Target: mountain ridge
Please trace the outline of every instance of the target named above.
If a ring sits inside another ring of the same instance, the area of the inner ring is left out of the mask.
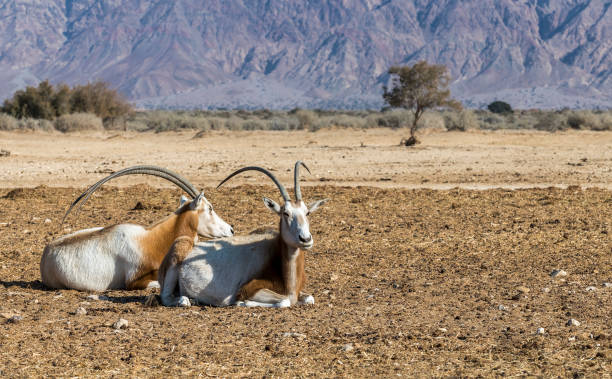
[[[447,66],[453,78],[452,94],[470,107],[479,107],[502,96],[515,107],[612,107],[612,33],[611,0],[484,0],[478,1],[440,0],[316,0],[305,2],[274,0],[183,0],[172,1],[116,0],[0,0],[0,88],[0,98],[7,98],[17,89],[44,79],[72,84],[104,79],[141,108],[184,108],[290,108],[295,107],[344,108],[376,108],[382,105],[381,86],[388,82],[387,70],[392,65],[413,63],[422,59]]]

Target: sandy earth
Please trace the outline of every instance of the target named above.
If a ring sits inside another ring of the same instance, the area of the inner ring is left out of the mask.
[[[0,157],[0,187],[9,188],[41,185],[82,187],[96,181],[104,174],[135,164],[156,164],[175,170],[201,186],[212,186],[233,170],[244,165],[255,164],[274,169],[282,181],[290,180],[292,163],[301,158],[312,168],[313,176],[303,176],[307,184],[327,183],[332,184],[414,188],[478,188],[491,186],[518,187],[561,185],[576,185],[612,188],[612,132],[571,131],[560,133],[511,131],[507,132],[431,132],[421,137],[423,143],[413,148],[400,147],[399,142],[406,131],[384,129],[360,130],[341,129],[313,132],[210,132],[202,138],[193,138],[194,132],[173,133],[107,134],[74,135],[27,133],[0,133],[0,148],[11,152],[10,157]],[[118,181],[116,185],[145,182],[150,183],[150,179],[129,178]],[[253,175],[234,183],[260,183],[261,177]]]
[[[240,377],[336,376],[353,377],[432,376],[518,376],[609,377],[612,370],[612,283],[612,253],[612,133],[435,133],[422,136],[424,142],[413,150],[399,147],[400,132],[385,130],[353,131],[342,130],[316,132],[215,133],[191,140],[192,134],[67,136],[42,134],[0,134],[0,149],[11,150],[11,156],[0,158],[0,377],[43,376],[113,376],[148,377],[164,375]],[[120,187],[106,186],[61,229],[57,225],[67,206],[83,188],[111,171],[138,163],[157,164],[174,169],[203,187],[218,213],[242,234],[264,225],[275,226],[278,219],[261,204],[261,196],[278,197],[276,190],[255,174],[217,191],[210,187],[236,167],[256,163],[275,169],[282,181],[290,188],[292,161],[302,157],[314,171],[303,191],[306,201],[327,197],[332,200],[310,217],[315,246],[306,256],[307,289],[315,298],[317,304],[281,310],[197,307],[186,309],[145,306],[145,298],[156,291],[107,291],[97,300],[87,299],[90,293],[48,289],[40,283],[39,264],[43,245],[69,230],[120,222],[151,223],[175,209],[180,192],[153,178],[119,179]],[[419,187],[542,186],[546,188],[471,190],[467,189],[433,190]],[[129,321],[127,329],[115,330],[111,325],[121,317]],[[554,269],[564,269],[568,276],[550,277]],[[570,318],[580,321],[580,326],[566,326]],[[82,306],[87,314],[75,313]]]

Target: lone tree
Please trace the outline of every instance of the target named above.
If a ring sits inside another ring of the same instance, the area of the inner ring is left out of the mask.
[[[450,98],[450,91],[448,87],[450,79],[447,69],[444,65],[430,65],[425,61],[421,61],[411,66],[395,66],[390,68],[388,73],[393,76],[392,81],[392,88],[383,87],[383,99],[392,107],[401,107],[407,109],[412,110],[414,118],[410,130],[410,137],[405,142],[405,146],[411,146],[418,142],[415,136],[419,121],[425,110],[429,108],[441,107],[461,110],[461,104],[457,101]]]

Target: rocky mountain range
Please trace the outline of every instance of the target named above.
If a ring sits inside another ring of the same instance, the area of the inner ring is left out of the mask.
[[[8,97],[16,90],[44,79],[72,84],[105,80],[140,107],[189,108],[282,108],[305,107],[340,108],[377,108],[382,105],[381,88],[389,79],[386,73],[390,66],[414,63],[419,60],[445,64],[453,77],[452,94],[471,107],[481,107],[496,99],[507,101],[516,108],[595,107],[612,108],[612,0],[186,0],[0,0],[0,99]]]

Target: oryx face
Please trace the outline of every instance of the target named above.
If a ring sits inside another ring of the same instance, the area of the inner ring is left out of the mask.
[[[232,226],[227,223],[220,217],[215,212],[212,205],[205,197],[203,193],[200,193],[197,197],[190,202],[189,207],[197,212],[198,216],[198,222],[197,233],[202,236],[208,238],[219,238],[232,236],[234,233]],[[183,197],[181,199],[181,206],[186,201],[190,201]]]
[[[277,213],[280,217],[280,230],[281,236],[287,245],[308,250],[313,246],[314,242],[313,238],[310,232],[308,216],[327,200],[321,200],[313,203],[307,206],[301,200],[295,203],[290,201],[285,203],[282,207],[272,200],[264,197],[264,202],[268,208]]]

